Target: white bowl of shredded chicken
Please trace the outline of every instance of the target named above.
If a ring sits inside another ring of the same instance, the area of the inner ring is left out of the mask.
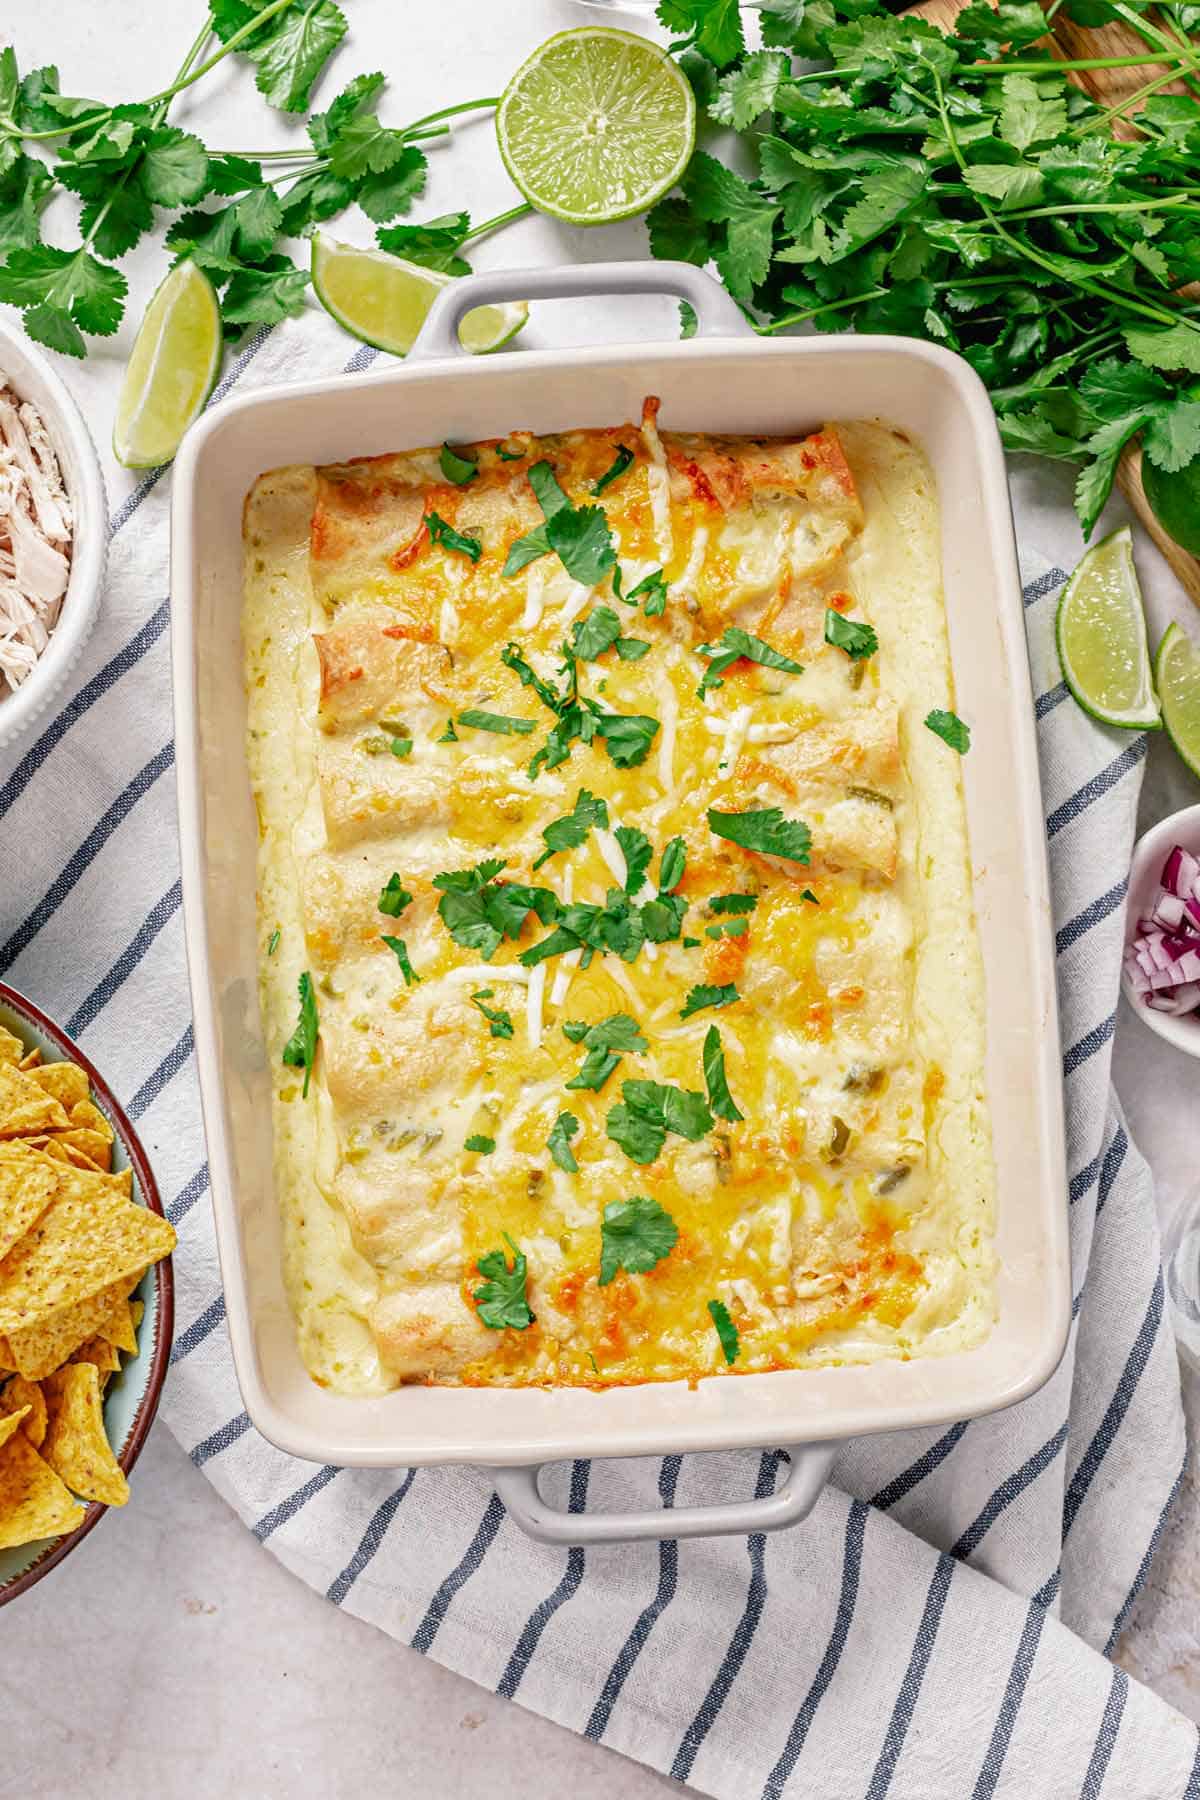
[[[104,485],[96,450],[79,410],[47,360],[21,335],[0,323],[0,747],[44,713],[77,660],[95,621],[102,586],[107,542]]]

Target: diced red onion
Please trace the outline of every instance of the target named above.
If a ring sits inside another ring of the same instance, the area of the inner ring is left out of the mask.
[[[1149,1008],[1171,1016],[1183,1016],[1200,1010],[1200,860],[1178,844],[1166,858],[1149,916],[1138,918],[1136,933],[1126,951],[1123,971],[1137,999]]]

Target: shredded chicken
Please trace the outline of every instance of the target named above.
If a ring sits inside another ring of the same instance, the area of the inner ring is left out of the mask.
[[[10,388],[0,383],[0,697],[26,680],[49,642],[69,580],[72,517],[59,466],[40,415],[30,403],[20,401]]]

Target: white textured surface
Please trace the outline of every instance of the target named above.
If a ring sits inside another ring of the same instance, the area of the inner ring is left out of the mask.
[[[679,1790],[676,1785],[503,1702],[324,1603],[259,1547],[160,1427],[140,1464],[129,1509],[108,1519],[56,1575],[0,1616],[0,1667],[8,1699],[6,1769],[21,1769],[28,1800],[88,1794],[94,1800],[148,1791],[163,1796],[339,1797],[386,1789],[453,1800],[481,1794],[649,1797]],[[471,9],[471,32],[446,30],[444,7],[358,2],[340,73],[384,66],[394,79],[384,115],[392,121],[468,95],[487,93],[539,37],[586,17],[570,0],[527,0]],[[24,63],[58,60],[66,89],[134,99],[170,75],[195,27],[197,8],[174,5],[149,20],[141,0],[112,0],[102,9],[81,0],[7,0],[0,33],[15,40]],[[1120,1654],[1123,1664],[1192,1716],[1200,1718],[1200,1503],[1194,1485],[1188,1484]],[[1125,1016],[1118,1032],[1116,1074],[1133,1134],[1155,1166],[1162,1207],[1172,1211],[1195,1164],[1195,1071]],[[453,150],[438,153],[422,217],[468,204],[480,219],[512,202],[486,125],[468,127]],[[255,100],[248,78],[221,70],[172,117],[198,126],[214,148],[264,147],[291,134]],[[536,221],[523,223],[479,252],[481,266],[559,258],[640,253],[639,226],[586,235]],[[1149,819],[1197,797],[1197,787],[1156,745],[1142,807]],[[81,399],[108,386],[111,363],[128,353],[132,326],[68,376]],[[161,251],[154,247],[131,258],[133,324],[161,270]],[[571,321],[585,340],[613,336],[613,308],[580,306]],[[648,331],[673,325],[673,307],[644,301],[638,312]],[[1172,595],[1159,570],[1151,601],[1159,631]],[[1040,465],[1047,501],[1063,506],[1066,483]],[[70,243],[69,210],[50,211],[51,236]],[[352,230],[366,242],[366,221],[356,217]]]

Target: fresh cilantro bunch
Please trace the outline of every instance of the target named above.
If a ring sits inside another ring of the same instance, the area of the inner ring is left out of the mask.
[[[479,106],[468,102],[398,130],[383,126],[376,111],[385,76],[375,72],[352,79],[326,110],[308,117],[306,147],[256,156],[209,151],[198,136],[165,123],[171,101],[234,53],[253,65],[257,88],[269,105],[288,114],[307,114],[314,88],[348,27],[336,0],[210,0],[201,29],[171,85],[144,102],[114,106],[61,93],[57,68],[38,68],[22,76],[13,49],[0,50],[0,300],[21,307],[27,334],[56,350],[82,358],[89,337],[113,335],[123,316],[128,284],[116,263],[171,214],[166,242],[176,261],[190,256],[218,286],[226,337],[237,337],[251,324],[273,324],[300,311],[310,277],[280,246],[355,203],[377,224],[384,247],[458,273],[468,268],[458,253],[465,240],[495,226],[495,220],[472,229],[466,213],[413,228],[414,242],[384,242],[423,191],[428,161],[417,140],[446,134],[445,116]],[[40,215],[57,188],[78,196],[80,243],[71,249],[42,242]]]
[[[1118,141],[1110,133],[1115,118],[1068,79],[1072,66],[1033,46],[1046,32],[1045,14],[1032,0],[975,1],[958,15],[953,37],[875,0],[762,0],[762,48],[748,50],[736,0],[660,0],[659,19],[681,35],[674,46],[709,119],[740,134],[756,174],[747,179],[704,150],[696,152],[677,192],[654,207],[648,221],[654,254],[715,265],[730,292],[765,333],[810,320],[818,329],[898,333],[929,339],[962,353],[989,386],[1007,447],[1082,462],[1075,504],[1089,534],[1110,491],[1121,451],[1140,433],[1144,454],[1162,470],[1177,471],[1200,455],[1200,305],[1179,290],[1200,278],[1200,45],[1200,6],[1172,8],[1167,23],[1138,0],[1067,0],[1066,11],[1086,26],[1119,20],[1143,38],[1147,65],[1164,63],[1190,86],[1188,95],[1163,95],[1153,69],[1134,135]]]

